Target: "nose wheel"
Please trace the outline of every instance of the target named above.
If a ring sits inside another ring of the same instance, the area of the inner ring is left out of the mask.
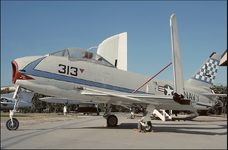
[[[12,118],[12,121],[11,119],[7,120],[6,125],[6,126],[8,130],[17,130],[19,126],[19,122],[16,118]]]

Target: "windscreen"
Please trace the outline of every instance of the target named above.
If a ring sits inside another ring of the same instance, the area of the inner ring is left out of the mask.
[[[69,57],[67,58],[71,61],[87,61],[89,62],[98,64],[106,66],[115,68],[116,67],[99,55],[91,51],[79,48],[69,48],[67,49],[66,49],[56,52],[49,54],[50,55],[54,56]]]

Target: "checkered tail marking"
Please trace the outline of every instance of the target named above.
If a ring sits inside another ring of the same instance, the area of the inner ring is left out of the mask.
[[[215,59],[211,58],[209,58],[202,66],[197,72],[197,73],[193,75],[192,79],[198,80],[204,82],[211,84],[213,84],[219,67],[219,61]]]

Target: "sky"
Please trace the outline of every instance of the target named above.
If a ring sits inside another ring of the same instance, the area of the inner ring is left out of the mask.
[[[12,74],[11,61],[17,58],[27,56],[43,55],[71,47],[75,47],[87,49],[93,46],[98,46],[101,42],[107,38],[120,33],[127,32],[127,59],[128,71],[152,77],[153,76],[172,61],[171,51],[170,16],[176,13],[181,52],[184,80],[190,79],[193,75],[213,52],[221,54],[227,49],[227,1],[1,1],[1,86],[12,86],[11,75]],[[227,85],[227,66],[220,66],[214,84],[220,84]],[[157,76],[156,79],[169,80],[173,80],[172,69],[172,65]],[[93,48],[92,51],[96,52],[97,49]]]

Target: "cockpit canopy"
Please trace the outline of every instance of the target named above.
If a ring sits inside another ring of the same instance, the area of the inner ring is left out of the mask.
[[[68,48],[66,49],[52,53],[49,54],[49,56],[55,56],[66,57],[71,61],[87,61],[98,64],[103,65],[110,67],[111,67],[115,68],[116,67],[99,55],[91,51],[79,48]]]

